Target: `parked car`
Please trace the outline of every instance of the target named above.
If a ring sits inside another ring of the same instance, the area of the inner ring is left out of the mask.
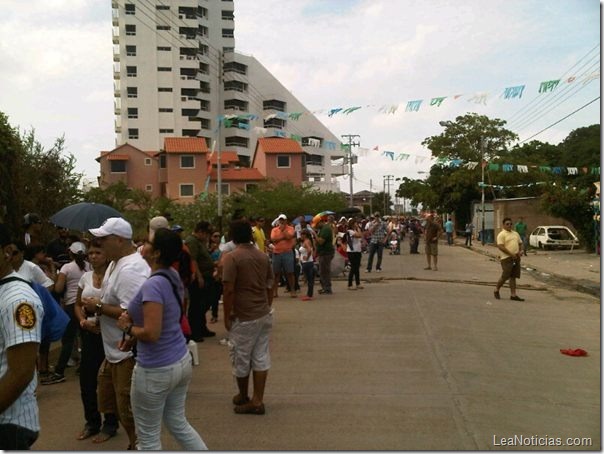
[[[541,249],[555,248],[574,247],[579,246],[579,241],[573,232],[567,226],[539,226],[529,235],[529,242],[530,246]]]

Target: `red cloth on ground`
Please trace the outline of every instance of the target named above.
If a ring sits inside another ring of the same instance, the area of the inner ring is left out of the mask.
[[[588,352],[584,350],[579,348],[577,349],[560,349],[560,353],[571,356],[588,356]]]

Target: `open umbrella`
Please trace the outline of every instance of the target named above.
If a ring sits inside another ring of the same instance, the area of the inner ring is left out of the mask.
[[[313,215],[307,215],[309,214],[305,215],[304,214],[304,218],[307,223],[311,222],[313,218]],[[292,222],[293,225],[297,225],[301,222],[300,217],[296,217]]]
[[[79,231],[86,231],[89,229],[98,227],[107,219],[111,217],[122,217],[122,214],[113,208],[103,204],[86,202],[83,202],[65,207],[50,217],[50,221],[57,226]]]
[[[332,211],[322,211],[314,216],[311,223],[311,224],[314,228],[320,220],[324,218],[327,218],[328,215],[332,215],[336,214]]]

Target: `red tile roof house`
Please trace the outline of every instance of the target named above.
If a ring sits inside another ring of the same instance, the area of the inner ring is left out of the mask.
[[[102,188],[122,180],[130,187],[149,191],[153,197],[164,196],[181,203],[188,203],[205,190],[206,180],[209,172],[210,178],[208,192],[217,192],[217,165],[218,153],[210,154],[205,139],[188,137],[164,138],[164,148],[158,152],[142,151],[126,143],[109,152],[103,151],[97,160],[102,168],[98,186]],[[268,179],[291,182],[298,187],[303,183],[302,157],[304,152],[299,143],[292,139],[280,138],[259,138],[257,144],[251,168],[241,167],[236,153],[232,151],[221,151],[221,177],[224,195],[245,191]]]

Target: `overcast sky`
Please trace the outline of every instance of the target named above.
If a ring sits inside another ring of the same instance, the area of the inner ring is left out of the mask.
[[[371,179],[375,190],[382,190],[383,175],[417,177],[430,168],[429,151],[420,144],[427,137],[443,131],[438,122],[473,112],[510,121],[508,126],[524,140],[600,96],[600,3],[594,0],[235,0],[236,50],[253,55],[283,83],[312,112],[324,111],[316,116],[338,136],[358,133],[363,151],[355,168],[354,192],[368,188]],[[65,134],[67,151],[77,156],[78,169],[94,180],[98,172],[98,152],[114,148],[111,15],[110,0],[4,0],[0,25],[0,107],[14,127],[33,128],[44,145],[51,146],[55,137]],[[600,99],[534,138],[556,144],[576,128],[600,122]],[[562,79],[554,92],[539,94],[540,82]],[[521,97],[504,99],[504,89],[525,85]],[[362,106],[353,113],[326,115],[330,109]],[[418,111],[406,112],[408,101],[423,100]],[[396,159],[408,154],[409,158],[392,160],[382,152],[391,151]],[[430,104],[433,98],[446,97],[439,106]],[[476,102],[476,96],[486,94],[486,104]],[[342,180],[341,188],[348,192],[349,180]],[[396,108],[394,113],[382,113],[380,108]]]

